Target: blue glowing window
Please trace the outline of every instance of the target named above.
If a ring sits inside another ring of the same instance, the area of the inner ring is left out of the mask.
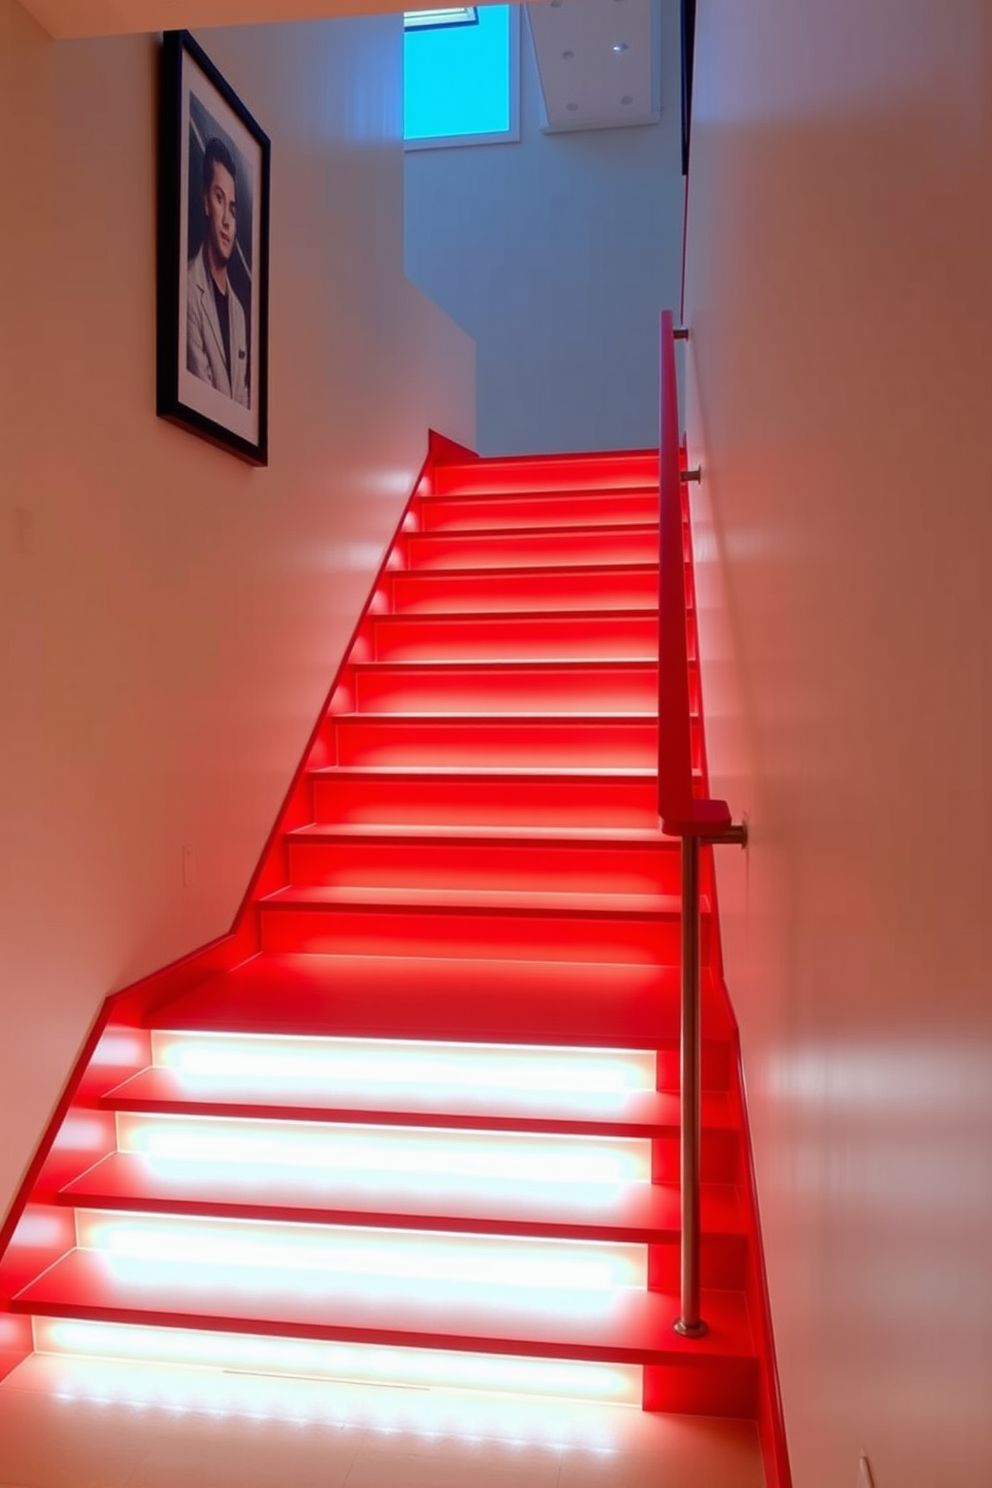
[[[519,18],[517,6],[485,5],[476,8],[476,21],[461,16],[460,23],[407,27],[404,36],[404,138],[408,147],[494,142],[519,138],[518,54]]]

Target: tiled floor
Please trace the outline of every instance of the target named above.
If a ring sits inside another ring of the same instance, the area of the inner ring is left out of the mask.
[[[35,1355],[0,1385],[0,1488],[498,1488],[761,1488],[764,1483],[754,1429],[743,1422],[652,1416],[627,1407],[502,1400],[478,1395],[215,1375],[164,1366],[75,1364]]]

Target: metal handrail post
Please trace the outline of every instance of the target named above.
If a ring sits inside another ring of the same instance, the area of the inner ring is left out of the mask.
[[[700,891],[700,838],[686,834],[681,842],[682,886],[681,945],[681,1201],[682,1246],[681,1253],[681,1312],[673,1327],[686,1338],[701,1338],[708,1330],[700,1315],[700,1176],[701,1114]]]

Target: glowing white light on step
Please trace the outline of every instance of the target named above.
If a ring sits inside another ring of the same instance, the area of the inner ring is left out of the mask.
[[[593,1293],[646,1285],[646,1246],[390,1230],[343,1226],[330,1227],[243,1221],[220,1221],[148,1216],[109,1216],[93,1211],[77,1212],[78,1244],[100,1252],[113,1264],[125,1262],[122,1274],[132,1281],[217,1287],[219,1277],[205,1275],[205,1268],[217,1268],[226,1274],[219,1280],[254,1288],[334,1286],[344,1279],[364,1278],[378,1286],[392,1282],[425,1283],[436,1289],[470,1287]]]
[[[297,1378],[396,1384],[416,1387],[494,1391],[639,1403],[641,1396],[641,1372],[638,1367],[589,1362],[313,1341],[296,1339],[37,1318],[35,1322],[35,1346],[39,1353],[189,1365],[208,1369]]]
[[[170,1033],[154,1036],[155,1064],[178,1071],[185,1079],[238,1084],[245,1081],[296,1082],[322,1086],[329,1095],[360,1089],[371,1096],[401,1088],[457,1092],[513,1094],[544,1102],[568,1095],[570,1103],[599,1108],[610,1098],[621,1098],[633,1091],[654,1089],[656,1059],[651,1052],[439,1043]]]
[[[119,1149],[145,1156],[151,1164],[219,1164],[256,1170],[261,1167],[333,1178],[391,1174],[408,1181],[420,1176],[448,1185],[463,1180],[496,1180],[506,1184],[554,1183],[582,1188],[650,1180],[650,1145],[648,1140],[439,1130],[396,1127],[334,1126],[316,1123],[122,1115],[119,1119]]]

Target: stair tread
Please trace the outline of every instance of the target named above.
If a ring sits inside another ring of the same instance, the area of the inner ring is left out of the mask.
[[[595,767],[587,765],[520,765],[468,764],[464,765],[411,763],[379,765],[373,764],[321,766],[313,768],[310,773],[316,776],[383,776],[409,778],[470,780],[477,779],[589,780],[652,781],[657,780],[657,768],[622,765]]]
[[[506,658],[453,658],[397,660],[382,659],[356,662],[352,663],[355,673],[379,673],[399,670],[411,676],[434,671],[445,673],[464,671],[487,674],[509,671],[522,671],[539,674],[546,671],[563,672],[581,675],[585,673],[597,674],[617,671],[658,673],[658,659],[629,657],[623,658],[607,658],[597,656],[590,658],[565,658],[559,659],[538,657]]]
[[[201,1029],[355,1037],[651,1049],[677,1041],[679,1025],[679,975],[676,967],[640,964],[484,960],[406,956],[382,957],[295,953],[262,953],[170,1002],[149,1020],[154,1027],[179,1031]],[[703,972],[704,1032],[709,1039],[729,1039],[730,1023],[719,989],[710,972]]]
[[[573,523],[566,525],[534,522],[515,527],[493,526],[484,523],[475,528],[435,529],[419,528],[404,530],[402,537],[420,540],[437,538],[448,542],[489,537],[508,538],[526,537],[545,538],[552,541],[563,536],[596,536],[607,537],[612,534],[627,536],[635,534],[647,537],[657,536],[660,523],[640,518],[626,520]]]
[[[650,605],[613,607],[608,610],[556,608],[532,610],[478,609],[467,611],[448,611],[408,612],[402,610],[374,613],[369,617],[373,623],[378,625],[415,620],[417,624],[436,623],[447,625],[480,622],[536,623],[548,620],[580,625],[584,622],[590,625],[600,623],[605,615],[611,620],[657,619],[658,605],[654,603]],[[452,570],[431,571],[432,576],[452,574]],[[416,572],[412,570],[390,571],[390,576]]]
[[[495,843],[585,847],[656,847],[662,851],[679,852],[679,840],[664,834],[660,828],[515,825],[384,823],[311,823],[294,829],[286,834],[288,840],[328,842],[337,840],[377,842],[395,841],[472,844],[485,845]]]
[[[600,497],[606,495],[618,498],[631,495],[638,496],[652,492],[657,486],[657,481],[653,485],[646,483],[620,483],[601,488],[564,487],[559,489],[531,488],[525,485],[493,491],[460,493],[456,491],[426,492],[420,495],[419,500],[425,505],[441,502],[467,502],[494,500],[527,502],[536,500]]]
[[[329,1090],[326,1080],[265,1082],[247,1074],[240,1082],[229,1076],[215,1077],[151,1065],[110,1090],[100,1101],[104,1107],[121,1111],[234,1116],[264,1119],[289,1119],[451,1128],[651,1137],[677,1135],[680,1123],[679,1096],[671,1091],[636,1090],[604,1095],[601,1102],[570,1100],[560,1093],[550,1096],[516,1091],[511,1099],[500,1099],[498,1093],[468,1089],[441,1092],[434,1088],[404,1086],[395,1091]],[[708,1090],[702,1097],[702,1128],[734,1131],[736,1124],[727,1094]]]
[[[754,1359],[753,1344],[743,1293],[705,1290],[701,1301],[710,1332],[700,1340],[683,1340],[670,1326],[680,1310],[676,1296],[627,1288],[579,1291],[531,1287],[534,1296],[521,1298],[524,1288],[452,1284],[423,1286],[414,1295],[377,1277],[374,1291],[359,1291],[352,1277],[322,1279],[318,1288],[312,1278],[278,1272],[279,1282],[260,1293],[257,1270],[234,1265],[170,1264],[128,1261],[76,1248],[13,1298],[13,1311],[43,1315],[406,1345],[622,1361],[634,1363]]]
[[[525,484],[527,491],[542,494],[593,494],[615,490],[619,481],[624,489],[657,491],[659,478],[658,451],[643,453],[639,460],[619,464],[613,457],[593,459],[591,455],[569,455],[563,458],[512,457],[484,458],[472,463],[438,466],[435,479],[437,494],[463,497],[511,494]],[[568,479],[561,471],[562,463],[569,473]]]
[[[570,575],[610,575],[627,576],[640,575],[654,578],[657,573],[657,565],[638,559],[619,559],[582,562],[570,556],[568,561],[528,564],[510,563],[491,565],[469,563],[459,566],[446,566],[442,568],[386,568],[383,578],[404,578],[415,577],[432,581],[459,580],[469,577],[514,577],[525,576],[529,579]],[[616,613],[611,606],[610,613]]]
[[[276,1164],[252,1163],[239,1175],[237,1163],[150,1159],[142,1154],[117,1151],[61,1190],[60,1203],[128,1211],[203,1214],[296,1222],[424,1228],[494,1234],[521,1234],[645,1243],[676,1239],[681,1229],[678,1186],[638,1182],[580,1185],[541,1181],[507,1184],[488,1175],[473,1179],[448,1179],[433,1173],[429,1190],[422,1175],[374,1171],[364,1177],[339,1173],[309,1175]],[[701,1186],[702,1227],[707,1234],[743,1234],[745,1229],[735,1186],[710,1183]]]
[[[482,911],[495,914],[506,913],[539,915],[547,913],[563,914],[577,918],[618,915],[643,917],[678,916],[680,912],[679,896],[661,893],[594,893],[569,889],[558,891],[529,889],[511,890],[492,888],[425,887],[397,885],[321,885],[292,885],[263,896],[258,902],[263,907],[298,907],[407,908],[411,910],[439,909],[448,912]],[[707,912],[709,903],[703,898],[700,910]]]
[[[612,723],[642,723],[657,728],[657,710],[641,710],[605,709],[598,712],[567,711],[547,712],[524,710],[513,712],[440,712],[436,710],[414,711],[332,713],[327,715],[327,722],[335,724],[387,727],[412,721],[467,726],[476,731],[487,726],[528,725],[535,722],[557,728],[589,727],[599,729]]]

